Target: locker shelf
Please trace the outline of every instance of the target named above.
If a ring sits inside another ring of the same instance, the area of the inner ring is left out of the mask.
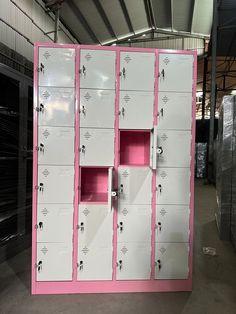
[[[108,201],[108,168],[83,167],[81,169],[81,176],[80,187],[81,185],[80,203],[107,203]]]
[[[129,131],[125,130],[127,131],[120,131],[120,165],[131,166],[147,166],[149,165],[150,157],[150,131],[136,130]]]

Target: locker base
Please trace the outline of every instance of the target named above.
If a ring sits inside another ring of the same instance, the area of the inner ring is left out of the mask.
[[[106,281],[100,282],[96,281],[84,282],[37,282],[32,285],[32,295],[55,294],[71,294],[94,293],[125,293],[152,292],[161,292],[188,291],[192,291],[192,282],[191,278],[186,280],[161,280],[127,281]]]

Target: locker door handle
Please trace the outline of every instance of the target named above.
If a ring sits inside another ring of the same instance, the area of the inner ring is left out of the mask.
[[[164,111],[162,107],[160,110],[161,111],[157,113],[157,116],[160,117],[160,116],[163,117],[164,115]]]
[[[44,144],[42,143],[41,142],[39,146],[36,146],[36,150],[42,152],[44,152]]]
[[[80,152],[85,153],[86,149],[85,145],[82,145],[80,149]]]
[[[125,114],[125,108],[123,106],[119,112],[119,116],[120,115],[124,116]]]
[[[44,184],[42,183],[38,183],[40,184],[35,187],[35,188],[40,191],[43,192],[44,188]]]
[[[160,184],[159,183],[158,187],[160,194],[162,191],[162,185]]]
[[[82,233],[84,230],[84,223],[82,222],[81,221],[80,225],[77,226],[78,230],[79,228]]]
[[[80,111],[82,113],[85,115],[86,114],[86,110],[84,105],[82,105]]]
[[[151,137],[151,150],[150,154],[151,156],[150,163],[150,167],[154,170],[156,169],[157,159],[157,150],[156,152],[157,148],[157,126],[154,126],[153,130],[152,128]]]
[[[80,271],[83,270],[83,261],[80,261],[78,266]]]
[[[124,66],[122,69],[123,70],[118,73],[120,74],[118,75],[123,76],[124,80],[126,76],[126,70]]]
[[[120,231],[121,233],[123,230],[123,222],[119,222],[119,225],[118,223],[117,227]]]
[[[157,148],[157,152],[160,156],[163,152],[163,150],[162,146],[160,146]]]
[[[111,211],[112,209],[112,198],[117,196],[117,195],[113,189],[112,185],[113,183],[113,167],[109,167],[108,172],[108,211]]]
[[[38,112],[42,112],[42,114],[44,110],[44,106],[41,102],[40,105],[36,107],[36,111]]]
[[[43,228],[43,222],[39,222],[39,224],[38,225],[40,230],[44,229]]]
[[[159,260],[157,260],[155,264],[159,269],[160,270],[162,266],[160,258]]]
[[[37,69],[38,72],[42,72],[43,74],[44,70],[44,66],[43,63],[40,63],[40,65]]]
[[[36,266],[38,272],[40,272],[42,269],[42,261],[38,261],[40,262],[36,263],[35,267]]]
[[[122,268],[122,264],[123,264],[122,260],[120,260],[116,263],[117,265],[117,266],[119,269],[120,271]]]
[[[79,73],[84,75],[85,77],[86,73],[86,68],[83,64],[82,69],[79,70]]]
[[[161,222],[158,222],[156,226],[156,229],[157,227],[160,232],[162,228],[162,226]]]
[[[165,77],[165,71],[163,68],[161,72],[159,72],[158,77],[162,77],[163,80]]]
[[[120,184],[119,190],[119,194],[123,194],[124,192],[124,188],[123,184]]]

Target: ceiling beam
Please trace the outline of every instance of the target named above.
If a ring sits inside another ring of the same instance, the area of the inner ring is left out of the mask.
[[[194,17],[195,7],[196,1],[194,0],[192,0],[192,15],[191,22],[190,31],[192,34],[193,30],[193,23]]]
[[[192,34],[187,32],[179,31],[171,31],[165,30],[158,28],[156,28],[155,31],[156,33],[173,35],[182,37],[186,37],[202,39],[207,39],[210,37],[206,35],[206,36],[198,34]]]
[[[145,35],[150,34],[154,33],[153,32],[153,30],[151,29],[149,30],[148,30],[141,32],[137,34],[135,34],[128,36],[125,38],[120,39],[112,41],[108,43],[104,44],[105,45],[109,46],[110,45],[116,44],[123,43],[127,41],[127,43],[131,43],[130,42],[132,39],[140,37],[145,34]]]
[[[124,0],[119,0],[120,4],[121,7],[126,21],[130,32],[135,34],[135,32],[133,28],[132,24],[127,8]]]
[[[176,39],[176,36],[175,35],[171,35],[171,36],[162,37],[158,38],[159,37],[153,38],[141,38],[126,40],[125,40],[120,43],[134,43],[151,42],[155,42],[168,40],[172,39]]]
[[[173,4],[173,0],[170,0],[170,4],[171,14],[171,29],[173,32],[174,26],[174,13]]]
[[[75,4],[74,0],[67,0],[67,3],[70,8],[75,14],[91,38],[95,43],[97,43],[101,44],[101,43],[92,29],[82,13],[79,7]]]
[[[116,35],[108,18],[104,10],[100,1],[101,0],[93,0],[93,2],[100,15],[108,30],[110,34],[113,38],[118,39]]]
[[[156,24],[153,8],[151,0],[144,0],[145,9],[147,17],[148,23],[150,28],[156,28]]]

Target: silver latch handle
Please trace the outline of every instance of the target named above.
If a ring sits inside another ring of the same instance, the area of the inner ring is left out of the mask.
[[[120,271],[122,268],[122,260],[119,260],[116,264]]]
[[[80,152],[85,153],[86,149],[85,145],[82,145],[80,149]]]
[[[117,227],[120,231],[121,233],[123,230],[123,222],[122,221],[118,223],[120,224],[117,225]]]

